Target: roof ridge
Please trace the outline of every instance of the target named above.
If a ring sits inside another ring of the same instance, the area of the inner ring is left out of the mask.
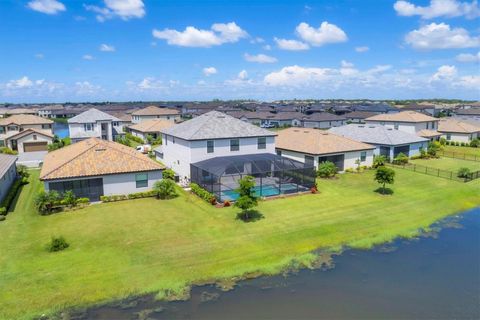
[[[111,147],[120,152],[127,155],[143,161],[143,162],[147,162],[154,161],[147,157],[142,154],[138,153],[136,150],[118,143],[113,141],[106,141],[102,140],[105,144],[109,144]],[[128,152],[127,153],[127,149],[132,149],[133,153]]]

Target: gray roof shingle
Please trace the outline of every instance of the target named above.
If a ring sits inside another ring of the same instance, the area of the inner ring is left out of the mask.
[[[329,131],[355,140],[377,145],[400,145],[421,142],[426,142],[430,140],[403,131],[391,129],[381,125],[361,124],[351,124],[343,126],[330,128]]]
[[[215,110],[209,112],[174,126],[167,129],[161,130],[162,133],[186,140],[197,140],[248,137],[271,136],[276,136],[276,133],[256,126]]]
[[[92,108],[68,120],[68,123],[93,123],[97,121],[107,121],[105,120],[114,121],[121,121],[121,120],[111,115],[101,111],[94,108]]]
[[[17,161],[17,156],[4,154],[0,154],[0,179],[2,178],[12,165],[13,164]]]

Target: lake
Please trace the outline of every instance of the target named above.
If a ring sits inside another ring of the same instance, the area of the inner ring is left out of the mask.
[[[53,125],[53,133],[58,136],[58,137],[63,139],[64,138],[69,137],[69,133],[68,124],[64,123],[55,122]]]
[[[193,287],[189,301],[167,303],[154,300],[151,295],[89,309],[75,316],[85,319],[276,319],[480,319],[480,209],[476,209],[444,221],[438,225],[439,232],[416,240],[399,240],[392,244],[369,251],[349,250],[334,258],[334,267],[327,270],[305,270],[286,276],[265,277],[241,282],[230,292],[221,292],[213,286]]]

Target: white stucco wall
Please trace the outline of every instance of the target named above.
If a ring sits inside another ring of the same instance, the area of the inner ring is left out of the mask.
[[[442,133],[442,136],[440,137],[444,138],[449,141],[459,142],[463,142],[468,143],[472,140],[477,138],[478,137],[478,133],[468,134],[470,133],[450,133],[450,139],[447,139],[447,133]]]
[[[336,127],[344,125],[345,122],[343,121],[303,121],[303,126],[307,128],[311,128],[328,129],[332,127]]]
[[[173,122],[176,120],[180,120],[181,118],[182,117],[178,114],[179,115],[166,115],[162,116],[148,115],[132,115],[132,123],[136,124],[146,120],[157,119],[168,120]]]
[[[426,129],[431,130],[437,130],[438,126],[438,121],[426,122],[413,123],[413,122],[409,123],[405,122],[388,122],[378,121],[366,120],[365,122],[369,124],[375,124],[382,125],[388,128],[395,129],[396,126],[398,126],[398,130],[413,134],[415,134],[419,131]]]
[[[207,154],[207,140],[202,140],[188,141],[176,138],[174,144],[173,137],[164,135],[162,148],[164,155],[162,162],[168,167],[173,169],[181,177],[190,177],[190,164],[200,161],[216,157],[265,153],[275,153],[275,141],[274,137],[266,137],[266,149],[258,149],[257,144],[257,137],[249,138],[239,138],[240,146],[239,151],[230,151],[230,139],[218,139],[214,140],[214,152]]]
[[[9,191],[11,186],[14,181],[17,174],[16,170],[16,166],[15,161],[11,166],[5,173],[4,175],[0,177],[0,202],[2,202]]]
[[[102,129],[101,131],[102,124],[108,125],[105,131],[107,136],[107,140],[112,141],[114,140],[113,133],[113,128],[114,128],[119,132],[123,132],[124,122],[118,122],[118,126],[113,127],[113,122],[111,121],[97,121],[96,123],[92,123],[93,127],[93,131],[85,131],[84,123],[69,123],[69,128],[70,136],[74,142],[84,139],[94,137],[98,138],[102,138]]]
[[[34,142],[47,142],[47,144],[53,143],[52,142],[52,138],[41,135],[37,133],[32,133],[18,139],[17,142],[17,146],[19,154],[24,152],[24,148],[23,144],[25,143]],[[34,140],[34,135],[36,136],[36,140]]]

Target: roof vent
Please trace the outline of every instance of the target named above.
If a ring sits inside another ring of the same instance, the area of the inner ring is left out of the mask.
[[[369,126],[369,128],[375,128],[375,126]]]
[[[365,128],[365,126],[364,125],[360,125],[357,127],[361,128]]]
[[[106,150],[106,148],[104,147],[99,147],[94,150],[97,152],[102,152]]]

